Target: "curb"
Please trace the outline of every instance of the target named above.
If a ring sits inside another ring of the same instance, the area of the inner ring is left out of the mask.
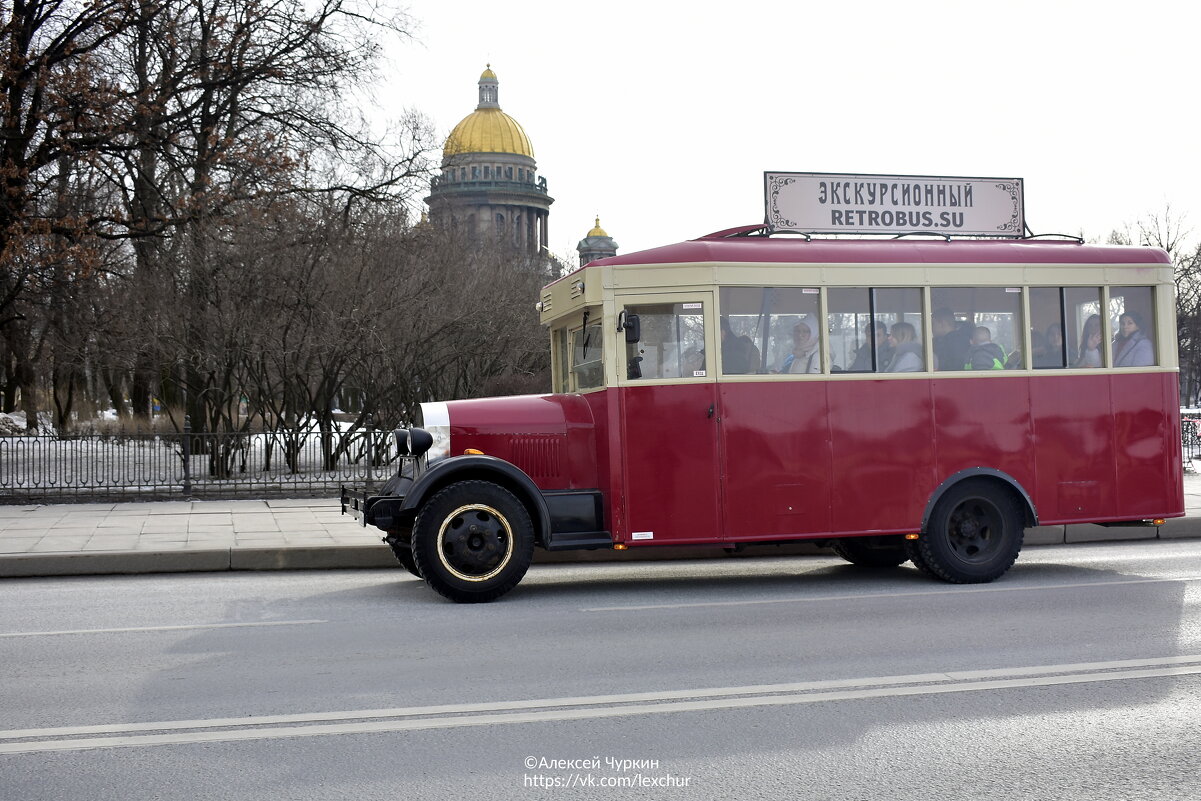
[[[250,571],[354,569],[401,569],[388,547],[381,544],[310,547],[199,549],[195,550],[67,552],[0,554],[0,578],[16,578]],[[540,565],[754,558],[758,557],[831,555],[831,550],[805,541],[782,545],[749,546],[733,554],[720,547],[643,547],[622,551],[606,549],[558,552],[535,551],[533,564]],[[1201,538],[1201,518],[1177,518],[1160,527],[1043,526],[1027,530],[1025,546],[1040,546],[1148,540],[1170,540]]]
[[[0,578],[23,578],[47,576],[154,574],[161,573],[283,570],[377,568],[397,566],[397,562],[386,547],[372,545],[305,548],[229,548],[196,550],[134,551],[114,551],[75,553],[12,554],[0,556]]]
[[[200,549],[196,550],[69,552],[0,555],[0,578],[24,578],[66,576],[156,574],[160,573],[401,568],[388,546],[372,544],[311,547]],[[535,565],[610,562],[636,562],[768,556],[829,554],[830,550],[808,543],[798,543],[782,546],[765,546],[729,553],[719,547],[647,547],[621,552],[609,550],[553,552],[535,551]]]

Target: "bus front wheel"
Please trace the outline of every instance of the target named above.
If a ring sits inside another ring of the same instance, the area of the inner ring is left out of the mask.
[[[412,537],[411,529],[403,529],[396,531],[389,531],[385,540],[400,563],[409,573],[418,578],[422,578],[421,574],[417,567],[414,559],[411,545]]]
[[[975,479],[965,481],[948,490],[938,502],[930,516],[926,530],[911,546],[916,553],[913,561],[922,569],[943,580],[953,583],[979,583],[990,582],[1004,574],[1014,563],[1022,545],[1024,533],[1022,508],[1014,492],[991,481]]]
[[[412,553],[419,573],[436,592],[455,602],[474,603],[491,601],[505,594],[520,582],[532,561],[534,542],[533,525],[527,509],[511,492],[493,482],[472,480],[450,484],[433,495],[418,512],[413,528]]]

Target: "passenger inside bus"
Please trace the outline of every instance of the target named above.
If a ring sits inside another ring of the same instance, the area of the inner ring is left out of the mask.
[[[1058,334],[1058,325],[1054,324],[1048,329],[1046,334],[1036,330],[1031,329],[1031,347],[1032,363],[1035,368],[1063,368],[1062,345],[1062,336]]]
[[[1052,357],[1055,366],[1059,367],[1063,364],[1064,342],[1063,327],[1058,323],[1054,323],[1047,328],[1046,335],[1046,339],[1048,346],[1048,355]]]
[[[819,329],[814,315],[806,315],[792,328],[793,348],[784,358],[777,373],[803,373],[812,374],[821,372],[821,363],[819,353],[820,339],[817,333]]]
[[[917,340],[916,331],[913,325],[907,322],[896,322],[892,327],[889,337],[890,343],[894,350],[894,354],[887,368],[887,372],[919,372],[925,369],[921,345]]]
[[[1102,367],[1100,348],[1102,338],[1101,317],[1094,313],[1085,321],[1080,339],[1079,351],[1072,367],[1079,368]]]
[[[1004,369],[1006,356],[1003,350],[996,344],[992,342],[990,329],[983,326],[978,326],[972,331],[968,359],[965,365],[965,369],[972,370],[997,370]]]
[[[1113,367],[1135,367],[1150,366],[1155,362],[1151,342],[1142,331],[1142,317],[1136,312],[1130,311],[1121,315],[1119,319],[1120,329],[1113,346]]]
[[[883,371],[889,364],[893,356],[893,348],[889,342],[887,326],[882,321],[877,321],[864,329],[865,342],[856,351],[854,359],[849,369],[850,372],[873,372],[872,354],[873,348],[876,352],[876,370]]]
[[[750,337],[746,335],[742,335],[737,338],[739,345],[744,352],[746,361],[748,366],[748,372],[755,373],[761,372],[762,362],[761,352]]]
[[[759,364],[759,352],[749,337],[744,335],[740,336],[734,334],[728,318],[724,316],[720,318],[720,325],[722,368],[723,374],[741,374],[757,372]]]
[[[970,349],[971,332],[966,324],[960,325],[951,309],[943,307],[935,310],[931,316],[935,369],[943,371],[962,370],[968,361],[968,353]]]

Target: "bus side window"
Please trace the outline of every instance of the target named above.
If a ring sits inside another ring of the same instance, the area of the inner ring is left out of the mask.
[[[888,327],[883,321],[873,321],[871,315],[870,288],[832,288],[827,291],[828,321],[833,372],[885,372],[891,357],[892,350],[888,343]]]
[[[624,343],[626,354],[626,376],[627,380],[704,377],[708,374],[704,335],[704,310],[702,302],[690,303],[666,303],[633,305],[625,308],[627,315],[638,315],[640,331],[639,341]]]
[[[762,290],[772,299],[768,308],[766,346],[762,351],[761,357],[769,372],[785,374],[813,374],[822,372],[821,348],[826,337],[819,313],[819,290],[814,288],[774,287]]]
[[[1109,310],[1113,334],[1112,351],[1112,365],[1116,368],[1142,367],[1155,365],[1157,361],[1155,346],[1155,313],[1152,287],[1115,287],[1110,288]]]
[[[571,371],[574,378],[575,388],[580,390],[601,387],[604,383],[602,325],[598,322],[591,323],[572,332],[572,358]]]
[[[922,341],[922,290],[915,288],[878,288],[872,290],[873,296],[874,323],[885,328],[888,332],[887,347],[881,347],[880,370],[884,372],[921,372],[931,369],[926,365]]]
[[[1046,369],[1063,368],[1072,362],[1068,357],[1070,350],[1069,337],[1065,337],[1064,312],[1064,291],[1059,287],[1033,287],[1029,290],[1031,323],[1030,338],[1031,347],[1029,365],[1036,369]]]
[[[763,347],[767,317],[770,313],[771,290],[760,287],[721,287],[719,297],[720,302],[719,337],[721,356],[721,370],[723,375],[752,374],[767,372],[763,363]]]
[[[748,286],[743,287],[721,287],[720,292],[721,314],[719,335],[721,339],[722,371],[725,375],[751,373],[822,373],[821,345],[827,336],[819,317],[819,288]]]
[[[931,302],[934,310],[931,316],[932,341],[936,371],[961,370],[981,371],[1003,369],[1021,361],[1022,338],[1021,287],[938,287],[931,290]],[[1058,351],[1062,354],[1062,335]]]
[[[566,393],[572,390],[570,378],[569,364],[568,333],[566,329],[560,328],[554,330],[552,337],[552,344],[554,356],[555,380],[555,393]]]

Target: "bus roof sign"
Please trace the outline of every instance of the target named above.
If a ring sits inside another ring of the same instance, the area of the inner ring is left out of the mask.
[[[917,232],[956,235],[1021,238],[1025,230],[1022,178],[967,178],[963,177],[774,172],[765,172],[765,220],[771,232],[846,234],[896,234]]]

